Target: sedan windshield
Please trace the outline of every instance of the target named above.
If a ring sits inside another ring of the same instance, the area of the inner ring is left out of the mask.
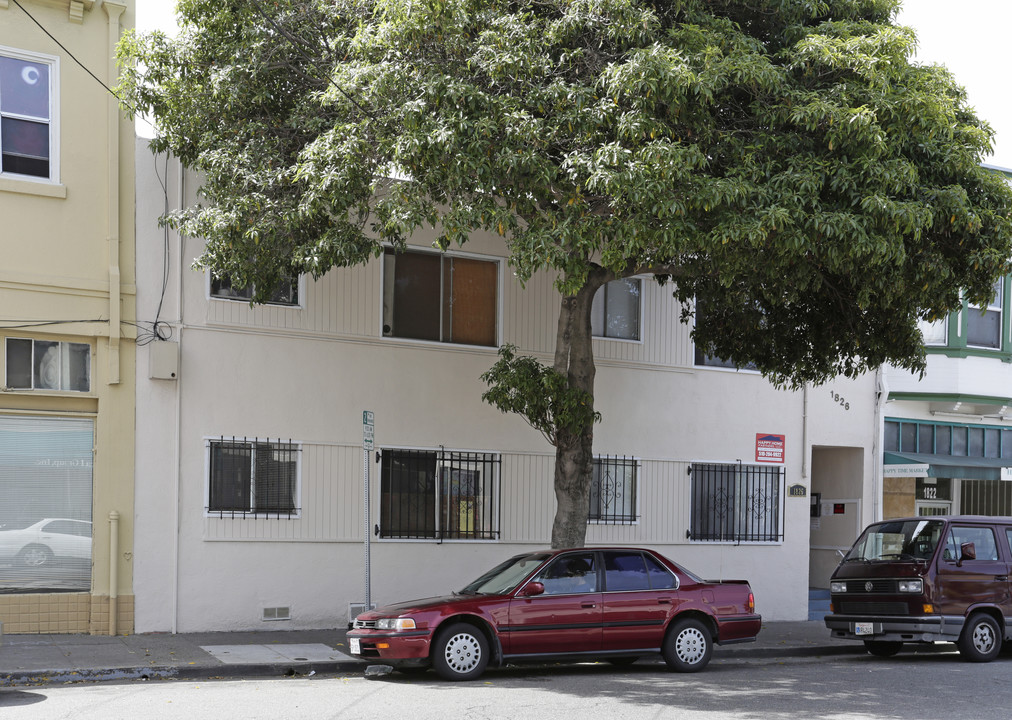
[[[919,520],[892,521],[871,525],[864,532],[844,559],[844,562],[864,561],[913,560],[927,560],[932,557],[940,540],[944,523],[936,520]]]
[[[507,593],[514,588],[549,557],[549,553],[538,553],[513,557],[490,570],[459,591],[463,594],[490,594],[495,595]]]

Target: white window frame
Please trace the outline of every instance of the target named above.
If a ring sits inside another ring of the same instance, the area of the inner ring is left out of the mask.
[[[637,338],[632,338],[616,337],[591,333],[594,340],[600,340],[642,344],[644,340],[644,321],[645,300],[644,295],[645,285],[643,276],[631,276],[633,277],[621,278],[614,281],[607,283],[596,291],[594,301],[596,301],[603,291],[607,293],[606,286],[620,282],[636,282],[639,286],[637,329]],[[608,324],[608,317],[607,306],[603,310],[605,328]]]
[[[0,45],[0,55],[49,66],[49,86],[48,91],[50,116],[48,120],[49,134],[49,176],[45,177],[4,172],[0,165],[0,179],[16,181],[56,185],[60,183],[60,159],[59,137],[60,101],[59,94],[60,60],[59,56],[31,52],[7,46]],[[29,119],[39,122],[39,118],[4,113],[0,112],[0,116]]]
[[[300,274],[293,284],[297,295],[296,303],[288,303],[269,301],[261,304],[277,308],[300,309],[304,309],[305,285],[305,275]],[[249,306],[250,302],[250,298],[246,298],[239,296],[235,297],[223,295],[217,295],[213,293],[213,278],[211,273],[207,271],[205,283],[206,298],[210,301],[239,302]]]
[[[60,393],[72,393],[76,395],[88,395],[92,393],[94,384],[92,362],[93,349],[90,343],[56,339],[13,336],[4,336],[3,341],[4,373],[2,387],[14,391]],[[48,343],[55,343],[60,349],[60,387],[50,388],[35,386],[35,361],[37,344],[41,342]],[[86,390],[66,389],[62,388],[62,379],[64,367],[64,355],[71,345],[78,345],[87,348],[88,364],[88,386]],[[8,352],[8,343],[12,340],[30,342],[32,347],[30,363],[31,385],[26,387],[7,387],[7,382],[10,359]]]
[[[302,518],[302,503],[301,499],[303,442],[295,440],[282,441],[293,446],[296,457],[293,504],[295,509],[291,512],[273,511],[258,511],[252,508],[252,494],[255,488],[255,477],[251,477],[251,486],[250,511],[232,510],[214,510],[210,508],[212,478],[211,477],[211,451],[212,443],[223,441],[238,444],[251,444],[255,452],[256,444],[283,442],[278,439],[239,437],[217,435],[204,437],[205,478],[204,499],[204,518],[225,519],[225,520],[264,519],[297,520]],[[255,474],[255,453],[251,460],[251,472]]]
[[[995,283],[996,299],[993,294],[986,307],[974,305],[968,303],[966,307],[966,326],[967,348],[995,351],[1002,351],[1004,331],[1003,303],[1005,290],[1004,276]],[[976,313],[980,316],[995,312],[998,316],[998,336],[996,345],[978,345],[970,342],[970,313]]]
[[[496,320],[495,344],[487,346],[423,339],[401,337],[384,333],[384,323],[387,305],[391,300],[387,293],[387,264],[385,260],[386,250],[395,248],[389,242],[382,245],[379,291],[379,321],[378,334],[385,341],[403,343],[420,344],[445,348],[458,348],[495,350],[502,345],[503,332],[504,272],[503,257],[467,252],[442,252],[429,247],[407,246],[404,251],[483,261],[494,263],[496,268],[497,295],[495,304]]]
[[[760,374],[759,370],[754,366],[736,367],[732,365],[720,364],[711,364],[706,361],[715,356],[703,355],[704,362],[700,363],[696,361],[696,350],[695,343],[693,343],[692,361],[695,368],[705,368],[709,370],[721,372],[736,372],[755,374]],[[694,309],[693,326],[695,328],[699,318],[697,311],[698,306],[694,299],[693,305]],[[714,359],[720,360],[718,357]]]

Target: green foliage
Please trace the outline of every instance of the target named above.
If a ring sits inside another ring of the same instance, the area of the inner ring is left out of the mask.
[[[924,368],[923,350],[916,323],[960,307],[960,289],[972,300],[984,300],[1012,254],[1011,193],[1005,181],[979,167],[993,134],[966,104],[965,94],[945,69],[911,64],[914,33],[892,24],[898,0],[278,0],[268,3],[183,0],[179,38],[129,36],[120,49],[127,69],[120,93],[156,118],[158,150],[170,150],[203,174],[205,203],[176,215],[171,222],[208,243],[198,263],[266,293],[286,272],[312,273],[366,261],[388,242],[400,247],[418,227],[436,226],[439,246],[448,249],[480,231],[502,234],[520,281],[545,268],[557,274],[560,291],[573,295],[599,265],[617,277],[646,272],[669,280],[688,320],[697,298],[707,305],[707,321],[693,330],[695,341],[709,353],[756,367],[785,386],[856,374],[887,361],[912,369]]]
[[[600,419],[600,413],[593,411],[593,398],[589,393],[570,386],[567,377],[530,356],[516,356],[514,346],[506,344],[499,349],[499,360],[480,378],[490,387],[481,398],[503,412],[519,414],[555,447],[567,447],[579,437],[584,430]]]

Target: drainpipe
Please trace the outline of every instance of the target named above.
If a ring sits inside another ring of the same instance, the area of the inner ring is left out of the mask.
[[[119,553],[118,530],[120,514],[114,510],[109,513],[110,533],[110,541],[109,608],[109,624],[108,635],[113,636],[117,635],[118,607],[118,565],[117,561]]]
[[[120,174],[119,170],[120,156],[119,146],[120,138],[120,113],[117,100],[110,92],[107,102],[107,129],[108,161],[107,174],[108,179],[107,194],[108,199],[107,216],[109,255],[109,325],[108,332],[109,352],[108,383],[120,384],[121,289],[119,213]],[[126,11],[126,6],[109,2],[105,0],[103,7],[108,17],[108,40],[109,52],[108,77],[111,83],[117,76],[115,49],[120,36],[120,16]]]
[[[801,476],[802,482],[808,478],[808,459],[809,455],[808,440],[808,416],[809,394],[809,386],[806,382],[803,389],[803,409],[802,420],[803,424],[802,431],[802,461]]]
[[[881,503],[884,490],[882,477],[883,469],[884,427],[884,407],[888,399],[888,385],[882,365],[876,370],[876,396],[873,443],[872,448],[872,484],[871,491],[873,508],[871,521],[877,521],[882,519]]]

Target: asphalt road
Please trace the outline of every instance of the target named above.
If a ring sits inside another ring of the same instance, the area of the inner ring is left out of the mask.
[[[693,675],[669,674],[660,663],[640,663],[624,669],[602,664],[490,670],[478,682],[453,684],[438,680],[431,672],[415,677],[395,673],[370,679],[362,675],[301,677],[238,681],[162,681],[60,685],[0,689],[0,716],[5,720],[116,720],[120,719],[247,720],[325,719],[382,720],[508,719],[707,720],[734,718],[765,720],[833,720],[879,718],[902,720],[1008,719],[1011,694],[1012,656],[987,664],[968,664],[953,652],[933,650],[884,660],[865,655],[771,661],[715,660],[704,672]]]

